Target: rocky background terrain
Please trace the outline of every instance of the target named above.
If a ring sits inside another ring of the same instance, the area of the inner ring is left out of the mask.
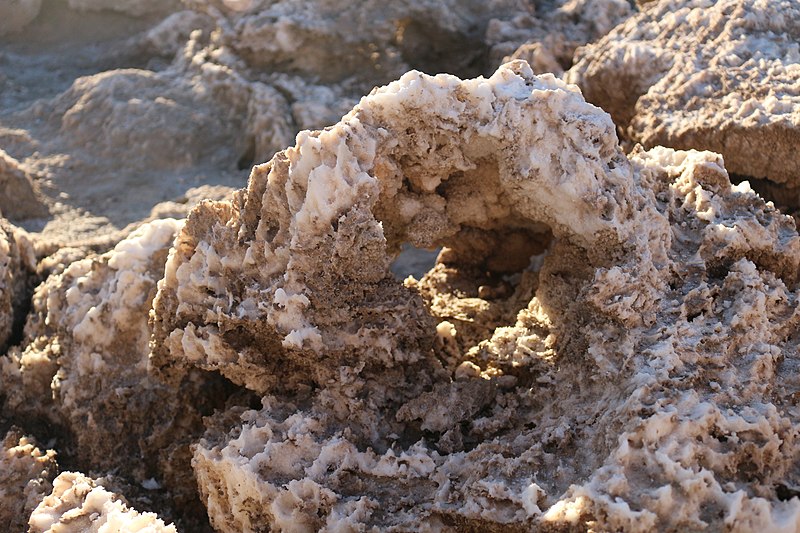
[[[799,531],[800,525],[800,244],[794,216],[800,207],[800,2],[795,0],[4,0],[0,9],[0,532],[467,531]]]

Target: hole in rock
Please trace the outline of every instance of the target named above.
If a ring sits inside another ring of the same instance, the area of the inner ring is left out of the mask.
[[[247,140],[247,147],[245,151],[238,160],[237,165],[237,170],[249,170],[253,166],[255,158],[255,141],[252,137]]]
[[[391,264],[390,269],[396,279],[401,281],[412,275],[416,280],[421,278],[434,267],[436,260],[441,248],[433,250],[427,250],[415,247],[407,243],[403,245],[400,253]]]
[[[430,312],[438,323],[448,321],[455,327],[458,350],[462,356],[482,341],[490,339],[497,327],[514,326],[520,311],[528,306],[535,295],[539,285],[539,273],[553,242],[552,232],[544,225],[536,225],[526,228],[514,228],[510,224],[508,229],[490,231],[468,228],[461,231],[459,236],[442,249],[437,262],[421,279],[418,286]]]
[[[735,174],[729,174],[732,183],[738,185],[744,181],[748,181],[752,189],[761,196],[764,200],[773,202],[774,206],[783,213],[794,217],[796,221],[800,215],[800,187],[793,187],[789,185],[776,183],[766,179],[761,179]]]
[[[775,486],[776,495],[780,501],[788,501],[794,498],[800,497],[800,487],[796,486],[791,486],[786,483],[780,483]]]

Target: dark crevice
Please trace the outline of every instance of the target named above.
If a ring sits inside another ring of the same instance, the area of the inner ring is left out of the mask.
[[[245,151],[239,158],[237,162],[237,166],[238,170],[249,170],[253,166],[255,158],[255,139],[251,136],[247,141],[247,147]]]

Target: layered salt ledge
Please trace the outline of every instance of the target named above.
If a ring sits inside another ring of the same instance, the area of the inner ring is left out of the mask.
[[[99,533],[108,532],[131,533],[177,533],[175,526],[166,524],[156,514],[146,512],[142,513],[128,506],[121,496],[107,490],[82,474],[71,472],[64,472],[54,480],[52,493],[45,497],[30,516],[29,529],[30,533]]]
[[[554,235],[591,250],[594,258],[623,245],[631,234],[622,220],[631,217],[639,199],[628,197],[628,164],[616,145],[611,121],[603,112],[584,103],[578,91],[551,77],[534,78],[527,65],[519,61],[499,70],[493,77],[462,82],[453,76],[429,77],[413,72],[365,98],[338,126],[325,131],[300,133],[297,145],[254,169],[248,189],[241,191],[231,203],[201,204],[178,236],[155,302],[153,364],[168,375],[185,366],[219,370],[230,379],[259,392],[298,385],[280,374],[286,365],[298,371],[295,379],[324,384],[339,374],[339,365],[365,365],[398,371],[410,363],[428,361],[433,328],[418,297],[392,280],[388,270],[391,255],[404,240],[425,248],[460,239],[461,232],[491,237],[511,229],[535,236],[551,227]],[[593,140],[577,150],[572,147],[587,135]]]
[[[579,52],[576,64],[565,77],[580,86],[588,100],[608,110],[630,138],[649,147],[661,145],[682,149],[706,149],[722,153],[729,171],[736,174],[769,180],[796,187],[800,164],[795,147],[800,140],[800,92],[796,82],[800,72],[800,54],[798,47],[800,10],[796,1],[736,0],[709,2],[702,0],[664,0],[648,3],[641,11],[602,39]]]
[[[163,385],[147,372],[150,333],[148,315],[156,288],[156,281],[162,276],[168,250],[181,223],[173,219],[164,219],[144,225],[107,253],[73,262],[61,272],[50,276],[34,293],[32,307],[21,348],[13,348],[0,365],[0,394],[5,395],[4,411],[41,420],[62,431],[74,448],[81,468],[87,471],[116,473],[135,485],[155,480],[165,489],[159,494],[168,494],[167,508],[180,514],[191,513],[199,504],[189,464],[189,442],[202,432],[201,411],[212,412],[212,404],[220,394],[217,382],[192,374],[174,388]]]

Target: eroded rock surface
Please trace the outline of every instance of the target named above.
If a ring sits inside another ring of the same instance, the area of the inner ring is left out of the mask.
[[[535,77],[523,62],[503,66],[492,78],[465,81],[410,73],[369,95],[333,129],[299,135],[298,144],[253,170],[249,186],[228,203],[201,204],[180,233],[154,304],[153,365],[171,380],[193,367],[219,371],[235,382],[265,395],[262,410],[234,409],[216,416],[194,452],[193,465],[214,527],[222,531],[291,526],[309,530],[368,527],[404,530],[424,523],[433,529],[516,527],[641,530],[698,528],[771,529],[800,525],[800,500],[786,498],[796,485],[796,344],[791,333],[796,326],[800,241],[791,218],[780,214],[744,185],[732,186],[718,154],[660,149],[623,156],[609,117],[552,76]],[[424,279],[401,288],[388,274],[388,260],[405,240],[419,247],[445,246],[436,268]]]
[[[800,70],[800,54],[797,43],[800,33],[800,7],[795,1],[731,0],[710,3],[700,0],[663,0],[650,3],[637,14],[595,44],[588,46],[578,54],[578,61],[565,79],[579,85],[587,99],[609,111],[628,137],[648,147],[660,145],[683,149],[708,149],[724,155],[726,168],[733,173],[797,187],[800,164],[795,147],[800,140],[800,90],[796,83]]]

